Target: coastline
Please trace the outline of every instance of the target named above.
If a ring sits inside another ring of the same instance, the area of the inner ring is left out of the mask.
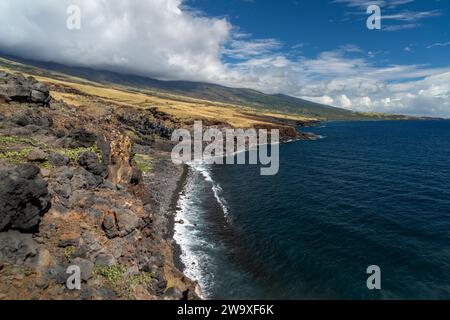
[[[184,253],[183,245],[176,240],[177,224],[183,225],[189,222],[178,216],[183,209],[180,203],[182,196],[186,196],[185,189],[189,175],[194,173],[195,169],[191,166],[195,164],[183,164],[181,172],[178,176],[175,189],[172,194],[172,198],[170,201],[170,205],[167,211],[168,218],[168,229],[170,230],[167,237],[171,243],[172,249],[172,254],[175,267],[183,273],[186,278],[196,284],[196,292],[195,292],[200,299],[207,299],[202,295],[203,289],[199,283],[199,279],[194,279],[188,275],[186,271],[189,266],[184,262],[182,257]],[[313,133],[306,133],[298,131],[296,137],[290,137],[282,136],[279,143],[281,145],[288,144],[293,142],[305,140],[314,141],[322,138],[322,137]],[[213,192],[218,204],[222,207],[224,215],[226,216],[228,212],[222,201],[223,201],[214,189],[218,185],[213,181],[209,181],[213,183]],[[234,152],[230,154],[224,157],[235,156],[240,152]],[[249,152],[248,146],[246,146],[246,150],[241,152]],[[204,176],[205,180],[211,179],[211,177]],[[263,144],[258,144],[257,147],[261,146]],[[176,166],[172,162],[171,166]],[[193,260],[197,260],[194,256]]]
[[[170,152],[168,152],[166,143],[163,144],[154,149],[148,150],[154,158],[154,172],[144,177],[145,184],[153,199],[153,202],[159,213],[154,216],[154,222],[161,231],[161,235],[165,244],[161,250],[165,257],[166,261],[165,272],[170,284],[188,291],[194,293],[194,299],[202,299],[198,284],[193,280],[186,276],[184,272],[185,267],[181,259],[182,249],[180,245],[174,239],[177,205],[180,195],[185,185],[189,170],[188,165],[177,165],[172,162]]]
[[[168,238],[172,241],[173,251],[173,256],[174,264],[178,269],[184,273],[185,266],[181,259],[182,249],[180,245],[176,242],[174,238],[175,232],[176,221],[178,202],[185,186],[189,172],[189,166],[186,164],[183,165],[183,171],[181,175],[178,179],[176,190],[173,194],[170,206],[168,213],[170,216],[169,223],[169,227],[170,233],[169,231]]]

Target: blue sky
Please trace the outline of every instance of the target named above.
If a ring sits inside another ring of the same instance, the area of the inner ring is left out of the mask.
[[[391,63],[427,64],[437,66],[450,66],[450,0],[418,0],[396,6],[394,1],[387,1],[387,5],[381,6],[382,15],[391,15],[405,14],[397,19],[382,20],[382,31],[367,30],[366,20],[369,15],[366,12],[367,5],[378,1],[352,0],[347,1],[317,0],[226,0],[222,1],[212,0],[189,0],[185,4],[201,11],[207,15],[227,18],[240,32],[250,34],[253,39],[277,39],[282,46],[280,50],[286,53],[299,54],[312,57],[323,51],[330,51],[344,45],[356,45],[366,52],[379,53],[373,60],[380,65]],[[385,31],[391,26],[398,26],[399,31]],[[448,43],[447,46],[431,46],[437,43]],[[424,17],[420,18],[420,12]]]
[[[450,117],[450,0],[224,0],[39,0],[1,0],[0,5],[0,52],[40,60],[109,70],[167,80],[185,80],[211,82],[228,86],[253,88],[268,93],[282,93],[338,107],[365,112],[378,112]],[[366,26],[367,8],[372,3],[381,7],[382,30],[369,30]],[[67,28],[68,8],[74,5],[80,8],[80,28],[75,30]]]
[[[319,83],[310,90],[296,90],[292,87],[276,86],[277,90],[316,101],[361,111],[374,111],[448,116],[448,86],[439,83],[447,80],[447,72],[450,65],[450,1],[440,0],[393,0],[389,1],[343,0],[318,0],[314,1],[298,0],[277,1],[273,0],[231,0],[223,1],[201,0],[189,0],[184,4],[206,16],[225,17],[233,26],[235,34],[246,34],[245,41],[258,43],[260,55],[254,54],[245,55],[246,46],[242,44],[235,46],[231,53],[225,52],[222,58],[225,63],[233,65],[257,58],[280,56],[302,65],[301,69],[308,74],[307,79],[302,78],[303,74],[292,72],[293,76],[288,80],[295,82],[295,77],[299,77],[298,85],[303,87],[308,86],[308,79],[313,83]],[[367,7],[371,4],[380,5],[382,17],[382,30],[370,30],[366,27]],[[334,79],[349,77],[337,86],[345,86],[348,90],[327,90],[327,61]],[[410,87],[403,90],[397,87],[390,90],[389,84],[400,84]],[[375,75],[365,81],[360,77],[367,71]],[[429,79],[440,73],[445,73],[444,79]],[[358,90],[362,87],[374,85],[379,89]],[[308,64],[323,64],[321,68],[308,68]],[[335,56],[334,62],[326,58],[327,53]],[[344,70],[354,66],[357,72],[353,73]],[[385,72],[392,68],[397,71],[389,75]],[[361,83],[352,86],[352,77]],[[423,93],[415,99],[410,96],[419,93]],[[342,64],[342,74],[339,74],[339,64]]]

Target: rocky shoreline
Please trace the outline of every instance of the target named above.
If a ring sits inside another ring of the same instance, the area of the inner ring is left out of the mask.
[[[0,299],[80,299],[85,300],[138,299],[143,300],[166,299],[199,299],[201,295],[198,285],[183,274],[183,265],[180,257],[181,249],[173,239],[177,201],[187,176],[187,166],[173,164],[171,157],[173,143],[169,140],[174,129],[189,125],[152,107],[134,107],[109,103],[91,96],[92,105],[71,105],[51,97],[52,90],[66,90],[56,86],[48,86],[31,77],[0,72],[0,209]],[[282,142],[294,139],[314,139],[311,135],[296,132],[293,122],[281,125]],[[74,265],[81,269],[81,290],[70,290],[67,286],[68,268]]]
[[[195,283],[185,277],[174,264],[174,242],[169,238],[173,216],[168,209],[171,203],[183,169],[172,165],[167,138],[178,122],[152,109],[117,108],[103,105],[96,109],[72,106],[52,99],[46,85],[31,78],[1,73],[0,78],[0,194],[0,230],[0,299],[147,299],[197,299]],[[70,290],[66,285],[69,267],[74,265],[80,268],[82,281],[80,290]]]

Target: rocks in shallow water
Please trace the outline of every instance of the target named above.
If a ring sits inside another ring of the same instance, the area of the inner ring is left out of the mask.
[[[10,230],[9,229],[25,231],[34,231],[38,226],[42,215],[48,211],[51,197],[48,191],[47,182],[43,179],[37,166],[30,164],[26,164],[12,168],[0,169],[0,231]]]
[[[36,262],[32,260],[37,260],[38,254],[38,245],[33,239],[31,234],[23,234],[17,231],[11,231],[7,232],[0,233],[0,262],[6,262],[10,264],[17,265],[31,264]]]
[[[0,97],[4,98],[7,101],[12,101],[33,103],[43,105],[48,105],[51,100],[48,87],[44,84],[39,82],[35,79],[31,77],[26,78],[26,77],[20,74],[9,74],[1,72],[0,75]]]

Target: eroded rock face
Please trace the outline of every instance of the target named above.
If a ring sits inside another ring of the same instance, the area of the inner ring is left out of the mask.
[[[40,173],[40,169],[36,166],[31,164],[26,164],[11,168],[0,169],[0,231],[5,231],[11,229],[25,231],[34,231],[38,226],[42,215],[48,211],[51,197],[48,192],[47,183],[42,177]]]
[[[109,143],[105,144],[107,147],[107,157],[103,156],[103,163],[108,166],[108,180],[113,183],[118,184],[128,184],[131,180],[133,172],[133,169],[130,163],[130,159],[132,158],[132,144],[131,139],[127,136],[120,133],[114,130],[110,134]]]
[[[123,108],[123,113],[131,112],[134,116],[119,121],[114,107],[103,105],[105,110],[112,109],[100,118],[96,113],[90,114],[90,106],[75,107],[52,99],[48,108],[34,101],[41,101],[47,90],[40,84],[26,84],[30,79],[23,77],[6,81],[9,76],[0,74],[0,136],[12,136],[29,137],[41,143],[27,145],[27,154],[22,160],[41,164],[41,170],[31,164],[16,167],[6,159],[0,159],[0,298],[25,299],[120,299],[132,297],[138,299],[179,299],[188,287],[193,293],[195,285],[178,271],[172,261],[173,257],[171,243],[165,240],[168,219],[164,210],[155,204],[149,187],[155,180],[145,180],[134,159],[133,144],[143,140],[145,147],[143,153],[150,149],[151,142],[156,140],[159,147],[161,135],[169,138],[173,122],[169,116],[152,109],[141,117],[141,108],[133,109]],[[67,265],[76,265],[80,266],[83,283],[81,291],[66,291]],[[94,267],[110,270],[126,270],[121,277],[119,286],[110,286],[107,277],[94,272]],[[165,181],[182,172],[167,170],[162,166],[160,179]],[[161,184],[154,188],[171,196],[176,187],[166,189],[167,184]],[[177,289],[164,296],[168,284],[167,279],[171,279]],[[94,151],[73,150],[77,155],[76,159],[62,149],[83,149]],[[11,144],[6,150],[20,150],[26,146]],[[129,283],[134,283],[137,279],[144,279],[137,285],[133,285],[133,293],[128,290]],[[159,150],[154,153],[161,157],[166,157]],[[137,133],[130,136],[129,131]]]
[[[7,101],[25,102],[39,104],[44,105],[48,105],[51,99],[48,87],[44,84],[39,82],[35,79],[31,77],[26,77],[20,74],[8,74],[0,71],[0,97],[4,98]]]
[[[166,114],[160,112],[155,108],[150,108],[146,110],[142,110],[139,114],[130,112],[125,112],[119,116],[119,121],[122,123],[134,128],[137,131],[143,135],[147,136],[150,135],[157,135],[164,138],[170,139],[174,128],[168,127],[166,121],[174,121],[171,117]]]

